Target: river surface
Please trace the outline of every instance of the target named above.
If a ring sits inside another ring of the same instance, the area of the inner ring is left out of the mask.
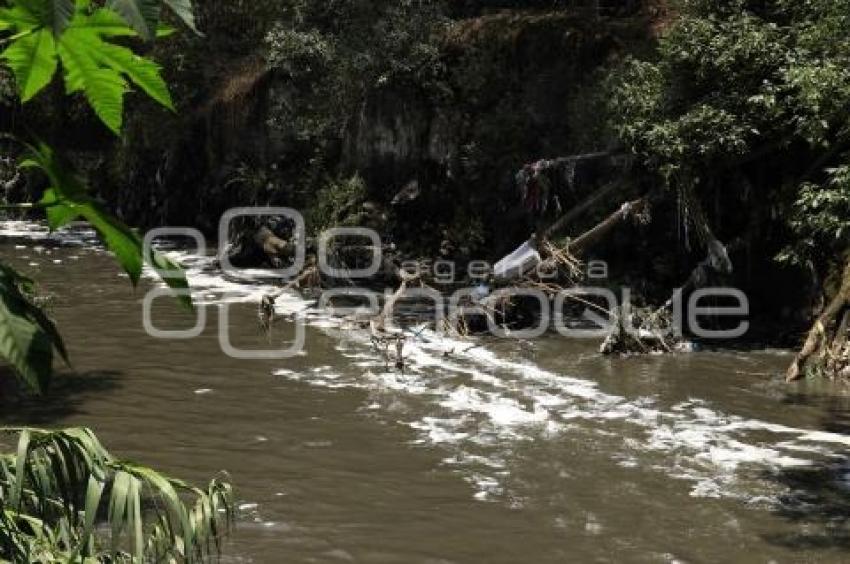
[[[142,324],[143,299],[151,279],[134,292],[111,258],[78,233],[51,239],[33,224],[0,224],[0,256],[36,278],[54,298],[52,310],[68,342],[74,369],[62,368],[48,401],[0,401],[2,423],[42,426],[91,426],[113,453],[199,483],[226,469],[236,487],[239,508],[237,528],[225,547],[224,562],[504,563],[523,562],[840,562],[850,560],[850,397],[842,385],[807,383],[786,387],[779,376],[792,358],[787,351],[718,352],[624,359],[599,358],[595,343],[552,337],[529,343],[493,339],[466,343],[416,331],[404,373],[389,368],[359,329],[334,322],[294,295],[278,301],[279,314],[306,321],[306,353],[287,360],[237,360],[222,353],[217,327],[223,303],[230,307],[229,331],[234,346],[268,349],[269,340],[258,328],[256,302],[269,288],[249,281],[224,280],[206,257],[187,257],[197,302],[208,311],[206,327],[194,340],[163,340],[147,336]],[[153,322],[160,329],[190,328],[194,318],[166,298],[153,302]],[[271,333],[276,344],[293,331],[286,320]]]

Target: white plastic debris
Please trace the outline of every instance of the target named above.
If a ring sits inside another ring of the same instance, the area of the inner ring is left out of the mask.
[[[501,260],[494,267],[494,275],[497,280],[504,280],[518,277],[535,268],[542,262],[542,258],[536,249],[532,245],[530,240],[522,245],[512,253]]]

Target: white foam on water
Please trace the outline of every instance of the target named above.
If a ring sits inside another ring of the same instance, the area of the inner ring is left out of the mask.
[[[652,467],[692,483],[691,494],[697,497],[748,497],[735,486],[741,469],[753,466],[774,469],[810,465],[815,458],[836,453],[834,447],[850,447],[850,438],[839,434],[795,428],[723,413],[698,398],[664,409],[659,408],[654,397],[627,398],[602,391],[594,381],[552,372],[532,363],[503,357],[484,345],[447,337],[428,330],[410,331],[405,349],[406,373],[385,369],[385,360],[370,348],[367,332],[354,332],[342,322],[312,309],[311,303],[293,294],[277,301],[277,312],[283,316],[309,312],[311,326],[344,332],[347,345],[339,353],[363,370],[340,374],[287,375],[318,387],[353,387],[380,393],[390,392],[419,400],[416,419],[404,422],[419,434],[419,443],[437,445],[459,453],[451,458],[453,467],[468,468],[467,480],[476,487],[476,498],[489,499],[504,493],[507,474],[500,463],[516,442],[566,432],[572,422],[592,423],[601,434],[615,435],[606,431],[606,426],[615,421],[631,426],[623,440],[634,439],[636,451],[656,453],[662,459]],[[640,466],[639,458],[624,458],[626,466]],[[760,432],[759,440],[750,436]]]
[[[77,224],[61,229],[51,233],[48,227],[41,223],[13,220],[1,220],[0,225],[0,236],[8,238],[26,239],[36,242],[41,242],[49,240],[65,246],[84,246],[99,247],[96,232],[88,226]],[[43,247],[36,246],[32,249],[39,253],[44,251]],[[22,249],[22,245],[17,245],[15,249]]]
[[[691,494],[700,497],[741,496],[733,487],[740,469],[752,465],[774,468],[810,465],[813,457],[834,453],[830,445],[850,447],[850,436],[796,428],[720,413],[698,398],[661,410],[653,397],[628,398],[603,392],[596,382],[550,371],[534,364],[506,358],[482,345],[443,336],[429,330],[411,330],[405,349],[406,373],[385,369],[386,361],[370,348],[368,335],[312,308],[312,303],[293,294],[277,299],[276,313],[287,316],[309,313],[310,325],[345,339],[346,346],[338,347],[339,353],[359,369],[341,375],[321,370],[300,375],[284,369],[278,375],[319,387],[364,389],[378,393],[395,393],[420,400],[418,411],[426,413],[405,423],[420,435],[416,442],[442,446],[459,453],[449,459],[452,467],[469,467],[468,481],[477,487],[476,497],[486,500],[504,491],[505,475],[501,463],[486,463],[492,460],[501,461],[515,442],[566,432],[572,422],[594,423],[601,435],[617,435],[606,430],[607,425],[617,421],[632,427],[622,442],[630,441],[632,451],[658,453],[663,460],[652,467],[693,483]],[[196,278],[190,270],[191,284],[233,293],[233,284],[211,275]],[[243,294],[249,302],[273,289],[250,286]],[[624,455],[621,460],[624,467],[640,467],[640,458]],[[756,432],[772,436],[756,440],[748,436]]]
[[[275,303],[276,312],[285,318],[301,317],[312,327],[339,339],[338,353],[348,361],[346,371],[323,366],[302,373],[283,368],[274,373],[280,377],[324,388],[355,388],[369,391],[369,409],[385,411],[416,432],[418,443],[438,446],[452,452],[445,464],[464,473],[480,500],[503,495],[510,482],[506,465],[517,442],[588,432],[598,437],[620,442],[614,457],[623,468],[651,468],[691,483],[691,495],[699,497],[736,497],[753,500],[764,494],[740,489],[742,471],[752,468],[771,470],[808,465],[824,457],[843,455],[850,447],[850,437],[836,433],[796,428],[722,412],[697,397],[665,409],[652,397],[628,398],[604,392],[595,381],[549,371],[535,364],[505,357],[488,348],[486,341],[468,342],[420,329],[409,331],[405,351],[405,373],[388,369],[386,361],[371,347],[368,333],[315,309],[314,303],[293,293],[280,296]],[[211,258],[170,251],[170,257],[184,264],[198,304],[237,303],[259,303],[260,297],[280,290],[269,284],[264,272],[245,272],[237,279],[223,277]],[[0,234],[42,240],[47,237],[46,231],[31,224],[0,222]],[[407,402],[415,403],[415,409],[403,409]],[[146,277],[155,278],[153,271],[146,270]]]

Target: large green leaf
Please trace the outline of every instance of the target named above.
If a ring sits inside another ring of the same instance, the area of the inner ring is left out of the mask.
[[[82,91],[91,107],[104,124],[116,134],[120,133],[124,118],[124,95],[127,91],[127,82],[114,70],[99,67],[90,48],[85,41],[92,39],[87,37],[76,42],[67,37],[73,30],[68,30],[59,41],[59,56],[65,69],[65,86],[68,93]]]
[[[30,32],[12,43],[0,56],[5,59],[15,75],[22,102],[27,102],[42,89],[49,84],[57,68],[57,58],[53,33],[45,28],[37,31]]]
[[[164,0],[164,2],[184,23],[188,27],[195,33],[200,34],[196,24],[193,6],[191,0]]]
[[[53,342],[49,333],[32,318],[31,312],[34,307],[21,292],[14,276],[8,276],[7,267],[3,267],[5,275],[0,272],[0,356],[10,363],[20,380],[31,390],[37,393],[43,392],[48,384],[52,369]]]
[[[140,57],[127,48],[104,42],[94,52],[96,59],[103,64],[124,74],[135,84],[143,90],[153,99],[170,110],[175,111],[172,99],[167,86],[160,73],[161,69],[154,61]]]
[[[94,57],[93,47],[96,37],[69,29],[60,39],[58,52],[66,72],[65,77],[66,89],[68,93],[82,91],[93,110],[108,128],[118,135],[123,122],[123,103],[124,95],[127,91],[127,83],[117,71],[100,67]]]
[[[36,147],[30,147],[30,158],[22,162],[20,166],[40,168],[48,177],[52,187],[45,192],[40,204],[46,208],[51,229],[57,229],[81,217],[89,222],[129,276],[134,286],[138,283],[145,263],[149,264],[170,288],[181,291],[189,290],[188,280],[180,267],[159,253],[153,251],[145,257],[143,241],[137,233],[113,216],[98,202],[89,195],[84,185],[68,166],[61,162],[49,146],[41,144]],[[188,309],[192,307],[191,296],[182,295],[178,298]]]
[[[75,0],[47,0],[47,10],[52,25],[50,27],[57,36],[63,32],[70,22],[75,11]]]
[[[12,284],[20,290],[22,295],[27,317],[39,326],[50,338],[53,344],[60,353],[66,363],[70,364],[69,357],[62,338],[54,323],[46,314],[43,309],[33,303],[29,297],[35,294],[35,284],[33,280],[22,275],[10,267],[0,263],[0,280],[5,280],[7,283]]]
[[[121,15],[124,19],[140,36],[149,41],[154,39],[159,21],[160,11],[160,0],[108,0],[106,6]]]
[[[88,0],[77,0],[77,10],[69,21],[62,25],[63,31],[55,36],[59,0],[14,0],[13,7],[0,10],[0,29],[13,32],[10,45],[1,55],[9,64],[15,75],[24,102],[28,101],[48,84],[57,69],[57,57],[62,63],[67,93],[81,92],[97,115],[109,129],[118,134],[123,124],[124,98],[129,89],[128,79],[154,100],[170,110],[175,109],[167,86],[161,75],[161,68],[152,60],[137,55],[129,48],[111,43],[110,39],[140,35],[116,12],[108,8],[90,9]],[[115,9],[137,4],[143,17],[152,19],[154,10],[159,11],[151,0],[129,0],[123,3],[115,3]],[[162,31],[153,18],[143,36],[158,36]]]
[[[61,203],[60,198],[55,189],[51,188],[46,190],[39,204],[45,209],[49,226],[51,230],[56,230],[66,225],[75,220],[78,216],[77,212],[72,208]]]

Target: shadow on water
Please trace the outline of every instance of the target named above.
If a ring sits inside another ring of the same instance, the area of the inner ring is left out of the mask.
[[[782,496],[775,513],[792,523],[792,530],[762,535],[766,541],[793,550],[829,549],[850,550],[850,455],[832,457],[805,467],[790,467],[771,472],[765,477],[778,483],[789,491]],[[850,435],[850,397],[801,393],[788,395],[783,403],[816,407],[824,411],[820,426],[823,430],[834,433]]]
[[[827,549],[832,548],[850,550],[850,484],[845,480],[850,472],[850,459],[844,458],[803,468],[786,468],[768,476],[788,488],[789,492],[780,498],[780,504],[774,513],[792,522],[792,530],[761,535],[766,541],[793,550]]]
[[[787,394],[782,403],[789,405],[814,407],[825,412],[820,425],[825,431],[850,435],[850,395],[847,395],[850,390],[842,383],[840,389],[836,389],[836,385],[830,384],[830,389],[821,394],[803,393]]]
[[[121,373],[114,371],[92,371],[79,373],[69,372],[61,372],[54,375],[48,394],[44,396],[33,396],[22,392],[15,382],[14,376],[9,369],[0,366],[0,424],[8,426],[21,425],[35,426],[55,424],[66,418],[81,412],[81,407],[92,394],[102,393],[119,388]]]

